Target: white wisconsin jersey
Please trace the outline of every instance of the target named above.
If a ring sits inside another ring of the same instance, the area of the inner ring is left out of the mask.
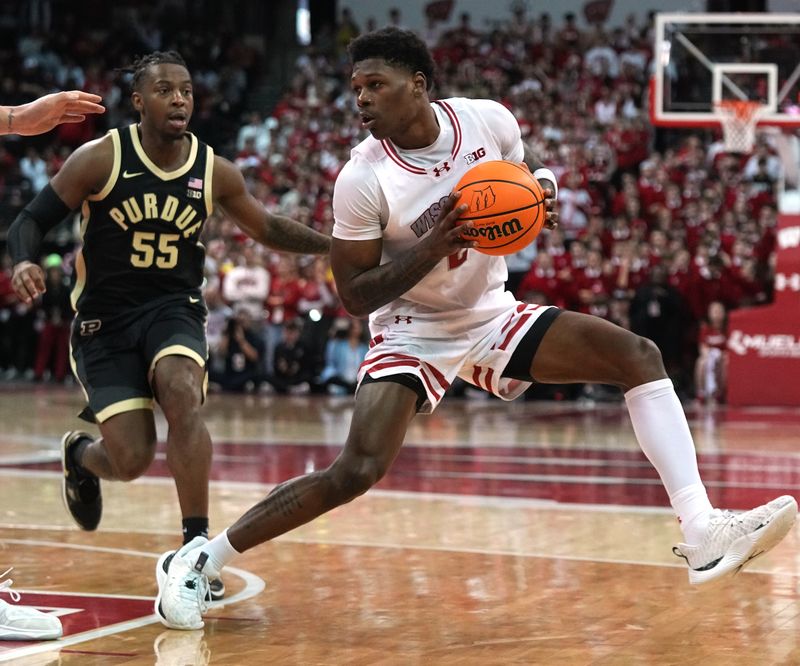
[[[454,98],[432,102],[441,129],[434,144],[421,149],[401,150],[387,140],[380,141],[370,136],[351,151],[351,158],[340,173],[334,189],[333,205],[335,221],[332,236],[345,240],[383,240],[382,265],[410,250],[430,233],[443,202],[465,173],[479,162],[504,159],[522,163],[524,152],[518,123],[510,111],[495,101]],[[370,321],[373,332],[395,322],[396,317],[413,317],[440,324],[438,332],[456,332],[490,319],[515,300],[505,289],[507,267],[503,257],[486,255],[473,250],[464,250],[442,260],[418,283],[399,298],[372,313]],[[451,326],[440,327],[447,321]]]

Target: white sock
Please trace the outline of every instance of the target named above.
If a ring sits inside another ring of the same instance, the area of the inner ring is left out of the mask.
[[[230,543],[228,538],[227,529],[220,534],[212,539],[205,545],[191,552],[190,561],[197,563],[197,557],[203,553],[208,557],[203,567],[203,571],[209,578],[216,578],[220,573],[224,566],[240,554]]]
[[[689,545],[697,544],[704,533],[712,507],[699,474],[694,444],[684,412],[670,379],[666,378],[637,386],[624,394],[636,437],[642,450],[658,472],[680,522],[684,537]]]
[[[707,530],[711,508],[705,488],[701,483],[685,487],[669,497],[671,504],[680,522],[680,526],[687,544],[696,545],[701,541]]]

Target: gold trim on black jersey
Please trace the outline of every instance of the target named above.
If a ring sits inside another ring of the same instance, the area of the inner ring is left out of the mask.
[[[189,132],[185,132],[191,141],[190,152],[185,163],[180,167],[173,171],[165,171],[158,167],[147,155],[139,139],[136,123],[129,126],[129,130],[134,150],[141,161],[152,173],[163,180],[173,180],[183,175],[189,171],[194,164],[197,156],[198,148],[198,141],[195,135]]]
[[[74,311],[78,312],[77,303],[84,289],[86,281],[86,266],[83,254],[83,241],[91,213],[91,209],[86,199],[82,202],[81,213],[81,219],[79,231],[81,242],[81,246],[76,254],[74,263],[75,275],[75,282],[70,294],[71,305]],[[119,168],[121,151],[115,149],[115,169],[118,174]],[[101,192],[104,199],[108,193],[105,186]],[[118,148],[118,136],[116,139]],[[114,184],[117,178],[114,178]]]
[[[119,174],[121,163],[121,144],[118,129],[111,129],[108,133],[112,139],[113,153],[113,165],[107,181],[99,192],[95,194],[91,194],[86,197],[88,200],[95,201],[103,200],[110,192],[116,184]]]
[[[207,213],[206,218],[211,216],[213,209],[213,180],[214,152],[212,147],[207,145],[206,148],[206,159],[204,183],[204,197]]]

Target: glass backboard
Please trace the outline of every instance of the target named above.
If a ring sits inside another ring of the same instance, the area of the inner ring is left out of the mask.
[[[719,102],[723,100],[756,101],[765,107],[759,117],[759,125],[794,127],[800,126],[800,14],[750,13],[656,13],[654,36],[654,65],[651,86],[651,119],[654,125],[678,127],[715,126],[720,122]]]

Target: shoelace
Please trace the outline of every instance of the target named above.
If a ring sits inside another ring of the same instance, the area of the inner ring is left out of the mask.
[[[0,582],[0,591],[7,591],[15,603],[20,601],[21,595],[17,591],[10,589],[13,584],[13,579],[7,579],[7,580]],[[13,567],[11,567],[1,574],[0,573],[0,578],[7,576],[13,569]]]
[[[714,519],[717,523],[716,529],[723,529],[726,527],[735,525],[741,528],[744,523],[743,514],[737,513],[727,510],[720,510]],[[688,565],[689,563],[688,557],[676,546],[672,548],[673,555],[685,560]],[[700,569],[701,570],[715,564],[719,560],[714,560],[713,562]]]
[[[720,522],[723,527],[734,526],[744,529],[744,514],[731,512],[732,511],[724,510],[719,519]]]

